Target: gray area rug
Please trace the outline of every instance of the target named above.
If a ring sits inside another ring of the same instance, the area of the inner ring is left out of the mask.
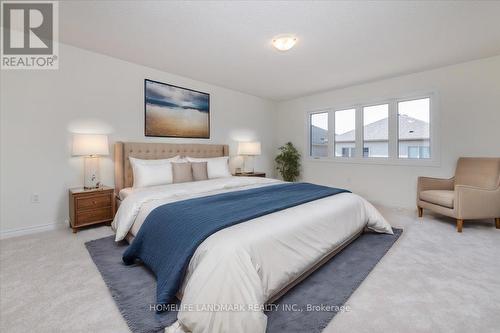
[[[390,248],[402,233],[402,229],[394,229],[394,235],[379,234],[371,232],[364,233],[355,241],[277,301],[266,313],[268,317],[267,333],[293,332],[321,332],[339,311],[351,295]],[[155,302],[156,280],[153,273],[142,265],[125,266],[121,259],[124,251],[128,245],[124,242],[114,243],[114,235],[88,242],[85,244],[93,260],[101,274],[127,324],[134,333],[151,333],[162,332],[164,328],[176,321],[177,313],[173,311],[159,314],[151,307]]]

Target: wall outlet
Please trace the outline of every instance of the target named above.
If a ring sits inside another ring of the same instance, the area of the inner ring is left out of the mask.
[[[39,203],[40,201],[40,197],[38,193],[32,193],[31,198],[31,202],[34,203]]]

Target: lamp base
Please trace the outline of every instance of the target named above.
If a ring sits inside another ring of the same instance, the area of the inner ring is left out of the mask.
[[[99,158],[96,156],[89,156],[84,158],[84,189],[95,189],[100,187],[99,164]]]
[[[249,174],[254,173],[254,156],[250,155],[246,155],[245,157],[244,155],[243,166],[242,171],[241,169],[242,174]]]

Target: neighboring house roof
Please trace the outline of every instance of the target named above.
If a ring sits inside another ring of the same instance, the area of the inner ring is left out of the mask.
[[[407,116],[401,115],[399,118],[399,126],[401,135],[400,140],[408,140],[429,139],[429,123]],[[367,131],[364,140],[369,141],[378,141],[387,140],[388,126],[387,118],[385,118],[367,125],[366,127]],[[311,128],[312,144],[324,144],[328,143],[328,131],[319,127],[313,125]],[[355,131],[353,130],[336,136],[336,141],[341,142],[351,142],[355,141]]]
[[[399,115],[399,126],[400,140],[408,140],[429,139],[429,123],[410,117],[403,115]],[[376,141],[387,140],[388,128],[388,119],[386,118],[369,124],[364,128],[366,128],[364,140],[369,141]],[[355,131],[353,130],[336,136],[336,141],[340,142],[355,141]]]

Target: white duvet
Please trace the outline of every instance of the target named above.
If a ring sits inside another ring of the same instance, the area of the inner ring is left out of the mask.
[[[366,227],[378,232],[393,234],[391,227],[374,207],[360,196],[349,193],[342,193],[254,219],[222,230],[210,236],[198,247],[191,260],[179,296],[182,300],[176,323],[165,331],[170,332],[227,332],[252,333],[265,332],[267,319],[261,306],[289,283],[313,266],[341,244]],[[151,210],[166,203],[202,196],[277,184],[278,180],[250,177],[230,177],[197,182],[174,184],[135,190],[124,199],[116,215],[112,225],[116,233],[116,241],[124,239],[129,232],[135,235]]]

